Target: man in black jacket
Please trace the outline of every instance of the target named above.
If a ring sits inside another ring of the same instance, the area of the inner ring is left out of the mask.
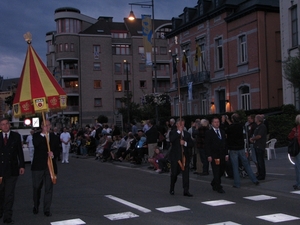
[[[170,194],[174,196],[174,189],[177,177],[181,171],[182,173],[183,188],[184,190],[183,195],[189,197],[193,196],[189,191],[189,166],[191,154],[191,149],[193,146],[193,142],[190,133],[184,130],[184,119],[177,119],[176,125],[177,129],[170,130],[170,135],[171,149],[170,153],[171,169],[171,173]]]
[[[228,118],[227,121],[230,125],[228,126],[227,133],[227,146],[228,148],[233,171],[234,183],[233,187],[238,188],[240,187],[239,161],[240,160],[246,171],[249,177],[254,184],[258,185],[259,183],[251,168],[247,158],[246,155],[246,150],[244,147],[245,142],[243,132],[243,126],[240,122],[239,115],[235,112],[231,117],[231,122]]]
[[[0,219],[3,215],[3,222],[7,224],[13,224],[12,215],[13,212],[12,209],[14,201],[14,196],[15,188],[19,173],[20,175],[24,174],[25,170],[24,157],[21,140],[20,134],[10,131],[10,124],[7,118],[3,118],[0,122],[0,127],[2,131],[0,134],[0,196]]]
[[[213,128],[205,132],[205,147],[206,153],[208,157],[208,160],[211,164],[212,169],[213,173],[213,179],[211,183],[211,185],[214,191],[216,191],[220,193],[225,193],[222,186],[221,185],[221,177],[223,176],[225,169],[225,165],[226,165],[225,161],[228,161],[228,152],[226,146],[226,137],[225,132],[221,129],[220,128],[220,122],[219,118],[215,117],[214,116],[211,123],[212,127]]]
[[[33,194],[33,203],[34,201],[33,213],[37,214],[39,210],[40,199],[41,195],[41,190],[44,183],[45,188],[44,199],[44,205],[43,207],[44,215],[48,217],[52,215],[50,211],[50,208],[52,201],[53,185],[50,173],[48,167],[48,157],[51,157],[55,174],[57,174],[57,169],[56,160],[54,160],[54,153],[52,152],[57,152],[58,147],[59,149],[59,144],[56,140],[57,138],[54,133],[49,133],[51,126],[50,121],[46,120],[44,124],[46,125],[42,124],[42,132],[35,133],[33,136],[33,144],[35,149],[33,161],[31,167],[32,172]],[[46,135],[49,135],[49,142],[51,151],[48,151]]]

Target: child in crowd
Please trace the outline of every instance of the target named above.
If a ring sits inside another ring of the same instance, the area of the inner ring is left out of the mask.
[[[160,171],[161,173],[161,169],[159,169],[158,160],[164,158],[164,156],[160,151],[159,147],[157,146],[156,145],[155,150],[153,157],[148,159],[148,162],[153,166],[155,171],[159,173]]]

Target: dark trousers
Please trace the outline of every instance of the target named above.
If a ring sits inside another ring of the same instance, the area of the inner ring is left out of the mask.
[[[13,205],[14,201],[14,196],[15,188],[18,177],[19,176],[11,176],[7,178],[3,178],[2,182],[0,186],[0,213],[3,213],[3,220],[11,219],[13,211],[12,210]]]
[[[255,147],[255,151],[257,160],[258,172],[258,176],[263,179],[265,179],[266,172],[265,165],[264,154],[265,156],[265,151],[264,149],[256,148]]]
[[[206,154],[205,149],[200,148],[196,149],[199,151],[201,161],[203,165],[203,173],[208,173],[209,171],[209,163],[207,159],[208,159],[208,158]]]
[[[219,190],[223,188],[221,184],[221,177],[223,176],[225,169],[226,164],[225,163],[225,159],[220,159],[220,164],[218,165],[216,165],[215,161],[213,158],[211,164],[213,175],[213,180],[211,181],[211,185],[213,188],[213,190]]]
[[[190,160],[187,156],[186,160],[185,167],[184,171],[182,171],[178,163],[178,161],[171,161],[171,177],[170,175],[171,180],[170,187],[170,191],[174,191],[175,184],[177,180],[177,177],[180,173],[181,171],[182,175],[182,183],[184,191],[184,193],[188,192],[189,190],[189,166]]]
[[[41,190],[44,183],[44,202],[43,211],[46,212],[50,212],[50,208],[52,201],[53,185],[50,174],[48,169],[40,171],[32,171],[32,175],[33,193],[33,197],[34,207],[38,208],[40,204]]]

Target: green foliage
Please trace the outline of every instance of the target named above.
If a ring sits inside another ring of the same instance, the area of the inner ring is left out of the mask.
[[[108,117],[103,115],[100,115],[99,117],[98,115],[97,122],[102,124],[104,123],[107,123],[108,121]]]
[[[139,121],[140,121],[142,117],[141,118],[142,112],[142,111],[139,104],[138,104],[134,102],[130,102],[130,105],[129,110],[130,110],[129,115],[130,116],[129,121],[134,121],[132,120]],[[119,111],[122,115],[123,117],[123,121],[126,122],[128,121],[127,116],[128,116],[127,111],[127,106],[119,109]]]
[[[284,74],[284,78],[290,82],[296,88],[300,88],[300,56],[298,53],[298,56],[293,57],[289,57],[283,64]]]

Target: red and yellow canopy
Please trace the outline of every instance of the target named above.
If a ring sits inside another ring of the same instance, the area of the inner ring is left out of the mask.
[[[39,57],[31,45],[31,42],[28,42],[28,48],[22,72],[14,99],[13,106],[14,117],[19,117],[26,114],[33,114],[42,112],[46,112],[52,109],[65,109],[67,104],[67,99],[66,94],[54,77]]]

